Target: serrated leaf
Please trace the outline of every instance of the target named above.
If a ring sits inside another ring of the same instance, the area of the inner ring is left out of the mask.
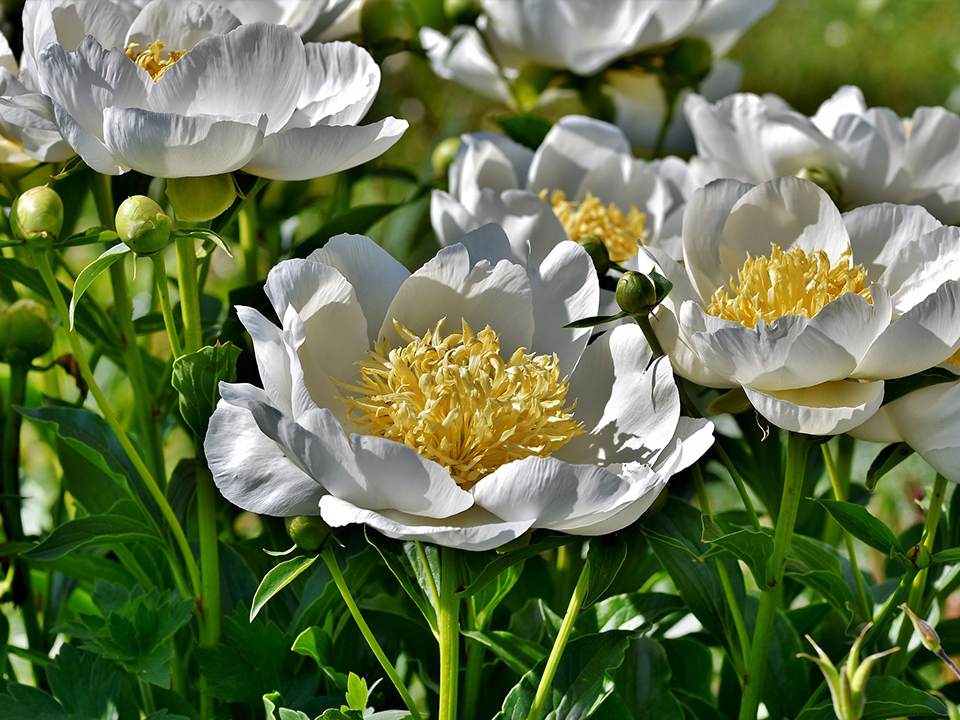
[[[299,556],[279,564],[270,570],[263,578],[255,594],[249,617],[251,623],[268,601],[314,563],[320,556]]]
[[[586,561],[589,575],[587,592],[581,605],[581,609],[586,609],[593,605],[611,585],[624,561],[627,553],[627,545],[625,541],[615,534],[593,537],[590,541]]]
[[[72,332],[74,325],[75,308],[80,299],[94,281],[99,276],[117,261],[122,260],[125,255],[131,252],[129,247],[121,243],[107,250],[80,272],[76,279],[69,307],[69,328]]]
[[[366,707],[369,694],[366,680],[352,672],[349,672],[348,679],[347,691],[345,695],[346,702],[349,708],[363,713]]]
[[[162,539],[151,531],[151,526],[135,516],[139,513],[132,500],[121,500],[113,506],[107,514],[80,518],[69,521],[57,527],[42,541],[22,554],[31,560],[46,561],[56,560],[80,548],[95,544],[110,545],[117,543],[143,542],[165,547]]]
[[[195,352],[184,355],[174,360],[172,378],[171,382],[180,395],[180,411],[186,423],[198,437],[203,437],[206,433],[207,426],[219,400],[219,385],[220,381],[231,382],[236,379],[236,364],[241,350],[228,341],[227,343],[204,347]]]
[[[522,113],[520,114],[506,115],[495,118],[494,120],[512,140],[532,150],[537,150],[552,127],[552,123],[546,119],[530,113]]]
[[[915,452],[907,443],[893,443],[883,448],[874,459],[866,475],[865,483],[866,489],[872,492],[883,475],[889,472]]]

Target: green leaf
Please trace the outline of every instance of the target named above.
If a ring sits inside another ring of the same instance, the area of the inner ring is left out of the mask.
[[[930,562],[944,564],[955,564],[960,563],[960,548],[949,548],[933,554]]]
[[[589,569],[587,592],[581,605],[582,609],[588,608],[601,598],[615,578],[626,557],[627,551],[627,543],[615,534],[601,536],[590,539],[586,562]]]
[[[616,321],[629,316],[629,313],[622,311],[616,314],[608,316],[594,316],[574,321],[562,326],[566,329],[576,329],[592,327]]]
[[[553,124],[548,120],[537,115],[526,113],[506,115],[493,119],[509,137],[516,142],[532,150],[537,151]]]
[[[436,547],[429,544],[420,544],[410,541],[403,542],[389,538],[367,528],[365,532],[367,540],[379,553],[404,590],[421,612],[433,631],[437,632],[437,615],[433,600],[433,587],[439,588],[439,559]],[[420,554],[421,549],[429,567],[425,568]]]
[[[644,717],[656,718],[660,720],[684,720],[682,707],[670,688],[672,673],[665,649],[656,641],[649,638],[640,638],[632,643],[627,653],[627,666],[630,667],[633,682],[623,683],[625,687],[620,692],[629,707],[642,708]]]
[[[113,506],[107,514],[80,518],[69,521],[57,527],[40,543],[22,554],[32,560],[56,560],[80,548],[95,544],[108,545],[136,542],[145,542],[164,547],[162,539],[151,531],[151,526],[138,518],[139,512],[132,500],[121,500]]]
[[[320,556],[299,556],[283,562],[271,569],[263,578],[255,594],[249,617],[251,623],[268,601],[314,563]]]
[[[939,384],[958,381],[960,376],[943,367],[932,367],[925,370],[906,377],[885,381],[884,388],[884,395],[881,407],[914,391]]]
[[[622,663],[633,633],[621,631],[613,631],[576,638],[569,643],[560,662],[551,688],[547,696],[542,717],[569,720],[585,720],[614,689],[613,683],[607,673]],[[545,659],[523,675],[520,681],[509,693],[494,720],[526,720],[546,663]]]
[[[294,652],[312,658],[321,668],[328,665],[327,658],[331,649],[331,640],[329,634],[319,627],[309,627],[298,636],[290,650]]]
[[[861,720],[882,720],[905,717],[917,718],[928,717],[944,717],[948,715],[947,709],[940,700],[925,692],[908,686],[898,679],[887,676],[881,676],[868,679],[865,694],[866,702]],[[795,720],[835,720],[832,703],[827,702],[817,707],[805,709]]]
[[[547,533],[537,540],[523,547],[500,554],[496,559],[486,565],[483,571],[469,582],[466,587],[457,593],[462,598],[474,595],[496,579],[506,568],[546,551],[580,540],[578,536],[558,533]]]
[[[347,691],[345,696],[346,702],[349,708],[363,713],[366,708],[369,695],[367,684],[365,679],[360,677],[353,672],[349,672]]]
[[[520,578],[523,565],[519,563],[507,568],[498,575],[493,582],[489,584],[473,596],[475,624],[475,629],[483,630],[496,609],[505,598]],[[494,553],[470,553],[464,560],[464,565],[469,568],[472,560],[476,559],[486,565],[489,561],[489,557]]]
[[[80,272],[76,279],[69,307],[69,314],[70,330],[74,329],[74,322],[75,308],[80,299],[96,278],[132,250],[122,242],[107,250]]]
[[[871,464],[866,476],[865,485],[867,489],[872,492],[881,478],[915,452],[908,444],[900,442],[888,445],[880,451]]]
[[[171,382],[180,395],[180,412],[187,424],[198,437],[203,437],[206,433],[208,423],[220,398],[219,389],[219,382],[233,382],[236,378],[236,364],[241,350],[228,341],[227,343],[202,348],[198,351],[184,355],[174,360],[172,378]]]
[[[844,529],[866,544],[892,558],[902,558],[909,567],[909,562],[904,555],[904,551],[898,538],[883,522],[871,515],[867,509],[857,504],[841,501],[816,499]]]
[[[758,586],[762,588],[766,586],[767,566],[773,553],[773,539],[769,532],[756,532],[750,529],[743,529],[727,534],[708,516],[704,514],[702,518],[703,533],[701,540],[725,551],[746,564]]]
[[[119,242],[119,237],[117,233],[102,226],[94,226],[72,235],[64,239],[59,239],[57,243],[58,248],[78,246],[100,243],[108,244]]]
[[[212,243],[223,250],[230,258],[234,257],[228,246],[219,234],[211,230],[204,228],[195,228],[191,229],[181,229],[175,230],[170,234],[175,237],[189,237]],[[201,255],[202,250],[198,252],[198,258],[205,257],[205,253]]]
[[[639,630],[654,623],[666,615],[683,609],[684,605],[683,600],[676,595],[664,593],[644,593],[636,592],[609,597],[583,611],[577,619],[576,628],[584,634],[614,630]]]
[[[491,631],[487,632],[469,631],[461,631],[462,635],[473,639],[487,647],[496,657],[507,665],[513,671],[522,676],[548,655],[548,651],[540,644],[505,631]]]
[[[713,400],[709,405],[707,409],[707,414],[711,416],[726,414],[736,414],[750,409],[751,404],[742,386],[738,386],[725,392]]]
[[[347,210],[328,221],[315,233],[296,246],[292,252],[293,257],[304,258],[317,249],[323,246],[330,238],[343,233],[364,233],[373,225],[401,206],[394,203],[383,203],[358,206]]]

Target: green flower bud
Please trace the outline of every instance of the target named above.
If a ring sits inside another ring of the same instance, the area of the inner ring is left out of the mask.
[[[214,176],[173,178],[166,180],[166,194],[178,219],[191,222],[202,222],[214,219],[227,210],[232,204],[237,196],[232,175],[228,173]]]
[[[438,144],[434,150],[431,157],[431,163],[434,174],[438,178],[446,178],[450,167],[461,144],[460,137],[451,137],[445,139]]]
[[[45,307],[35,301],[28,299],[21,299],[12,304],[0,313],[0,361],[9,364],[27,363],[46,352],[52,347],[54,332]]]
[[[288,534],[298,548],[307,552],[316,552],[320,550],[333,531],[319,516],[295,516],[285,518],[285,526]]]
[[[803,168],[796,173],[796,177],[807,180],[814,183],[824,190],[838,208],[843,210],[843,193],[841,188],[831,173],[824,168],[813,166]]]
[[[577,241],[586,251],[592,260],[599,277],[604,277],[611,266],[611,262],[608,249],[604,243],[598,238],[594,236],[583,236]]]
[[[51,188],[44,186],[29,189],[16,198],[11,208],[10,220],[14,235],[18,239],[40,249],[49,249],[56,241],[62,228],[64,215],[64,206],[58,194]]]
[[[908,556],[910,560],[916,568],[921,570],[927,568],[930,564],[932,556],[930,551],[923,543],[915,545],[909,552]]]
[[[617,303],[621,310],[632,315],[648,314],[657,302],[657,294],[655,285],[647,276],[635,271],[628,271],[621,276],[618,282],[615,295]]]
[[[121,240],[132,250],[139,255],[149,255],[164,249],[170,242],[173,222],[156,202],[146,196],[138,195],[127,198],[119,207],[116,217],[116,228]]]
[[[924,620],[917,616],[905,603],[898,606],[908,617],[913,624],[916,631],[924,647],[935,654],[939,654],[941,647],[941,642],[938,634],[932,626]]]
[[[473,24],[482,10],[479,0],[443,0],[443,8],[445,16],[453,22],[459,24]]]
[[[366,43],[379,44],[394,42],[408,43],[415,39],[419,31],[419,21],[416,11],[409,0],[364,0],[361,10],[360,21],[362,37]]]

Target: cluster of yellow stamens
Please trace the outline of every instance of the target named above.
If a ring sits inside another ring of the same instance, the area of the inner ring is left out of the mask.
[[[401,442],[415,449],[420,455],[446,466],[459,485],[469,488],[485,475],[510,462],[533,456],[547,456],[583,430],[572,418],[573,406],[565,407],[568,378],[561,378],[556,356],[533,356],[520,348],[506,361],[501,358],[498,334],[488,326],[476,335],[464,320],[461,333],[443,335],[443,320],[421,338],[394,320],[394,327],[407,346],[394,348],[379,342],[366,360],[358,363],[361,379],[357,384],[337,383],[339,387],[353,395],[338,398],[347,404],[352,422],[365,433]]]
[[[158,40],[149,45],[147,50],[136,52],[140,45],[132,42],[125,50],[125,54],[139,66],[145,69],[156,83],[166,71],[186,54],[185,50],[170,50],[165,58],[163,51],[166,46],[162,41]]]
[[[638,250],[638,242],[642,242],[646,235],[645,224],[647,216],[632,204],[626,216],[618,206],[612,203],[606,206],[595,196],[588,192],[582,203],[568,201],[564,192],[556,189],[551,195],[546,189],[539,193],[541,199],[549,202],[553,211],[572,240],[577,241],[586,236],[594,236],[600,239],[607,248],[611,261],[622,262],[637,254]]]
[[[738,282],[730,281],[733,297],[722,287],[715,292],[706,311],[714,316],[734,321],[751,328],[761,321],[769,323],[780,317],[791,315],[814,316],[829,302],[848,292],[856,293],[871,301],[866,268],[852,264],[850,247],[844,252],[836,263],[832,264],[824,250],[807,254],[798,246],[785,253],[779,246],[772,244],[770,257],[748,257],[738,275]]]

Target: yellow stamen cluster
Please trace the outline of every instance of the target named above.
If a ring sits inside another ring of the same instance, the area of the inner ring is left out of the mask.
[[[353,396],[338,398],[348,405],[351,419],[361,432],[401,442],[413,448],[422,456],[446,466],[459,485],[469,488],[485,475],[510,462],[533,456],[547,456],[583,430],[572,418],[573,406],[565,407],[568,378],[561,378],[556,356],[535,356],[518,349],[507,362],[501,358],[498,334],[488,326],[476,335],[464,320],[461,333],[442,336],[443,320],[421,338],[394,320],[394,327],[407,346],[395,348],[379,342],[367,360],[357,363],[361,376],[359,384],[336,383]]]
[[[837,263],[832,264],[824,250],[807,254],[798,246],[785,253],[779,246],[772,244],[770,257],[748,257],[738,275],[738,282],[730,281],[733,297],[723,288],[716,290],[706,311],[713,316],[735,321],[752,329],[760,320],[769,323],[782,316],[799,315],[812,318],[829,302],[848,292],[854,292],[871,301],[866,268],[860,265],[852,265],[849,247],[841,256]]]
[[[162,52],[166,46],[162,41],[158,40],[149,45],[147,50],[137,52],[138,43],[130,43],[124,53],[139,66],[146,70],[155,82],[159,81],[165,71],[173,65],[186,54],[186,50],[170,50],[165,59]]]
[[[612,261],[621,262],[637,254],[638,250],[638,242],[643,242],[646,235],[645,223],[647,218],[635,205],[631,206],[626,216],[616,204],[603,205],[599,198],[588,192],[584,201],[580,203],[568,201],[564,192],[557,190],[548,196],[548,191],[544,190],[539,193],[541,199],[549,202],[553,211],[572,240],[577,241],[586,236],[597,236],[606,246]]]

